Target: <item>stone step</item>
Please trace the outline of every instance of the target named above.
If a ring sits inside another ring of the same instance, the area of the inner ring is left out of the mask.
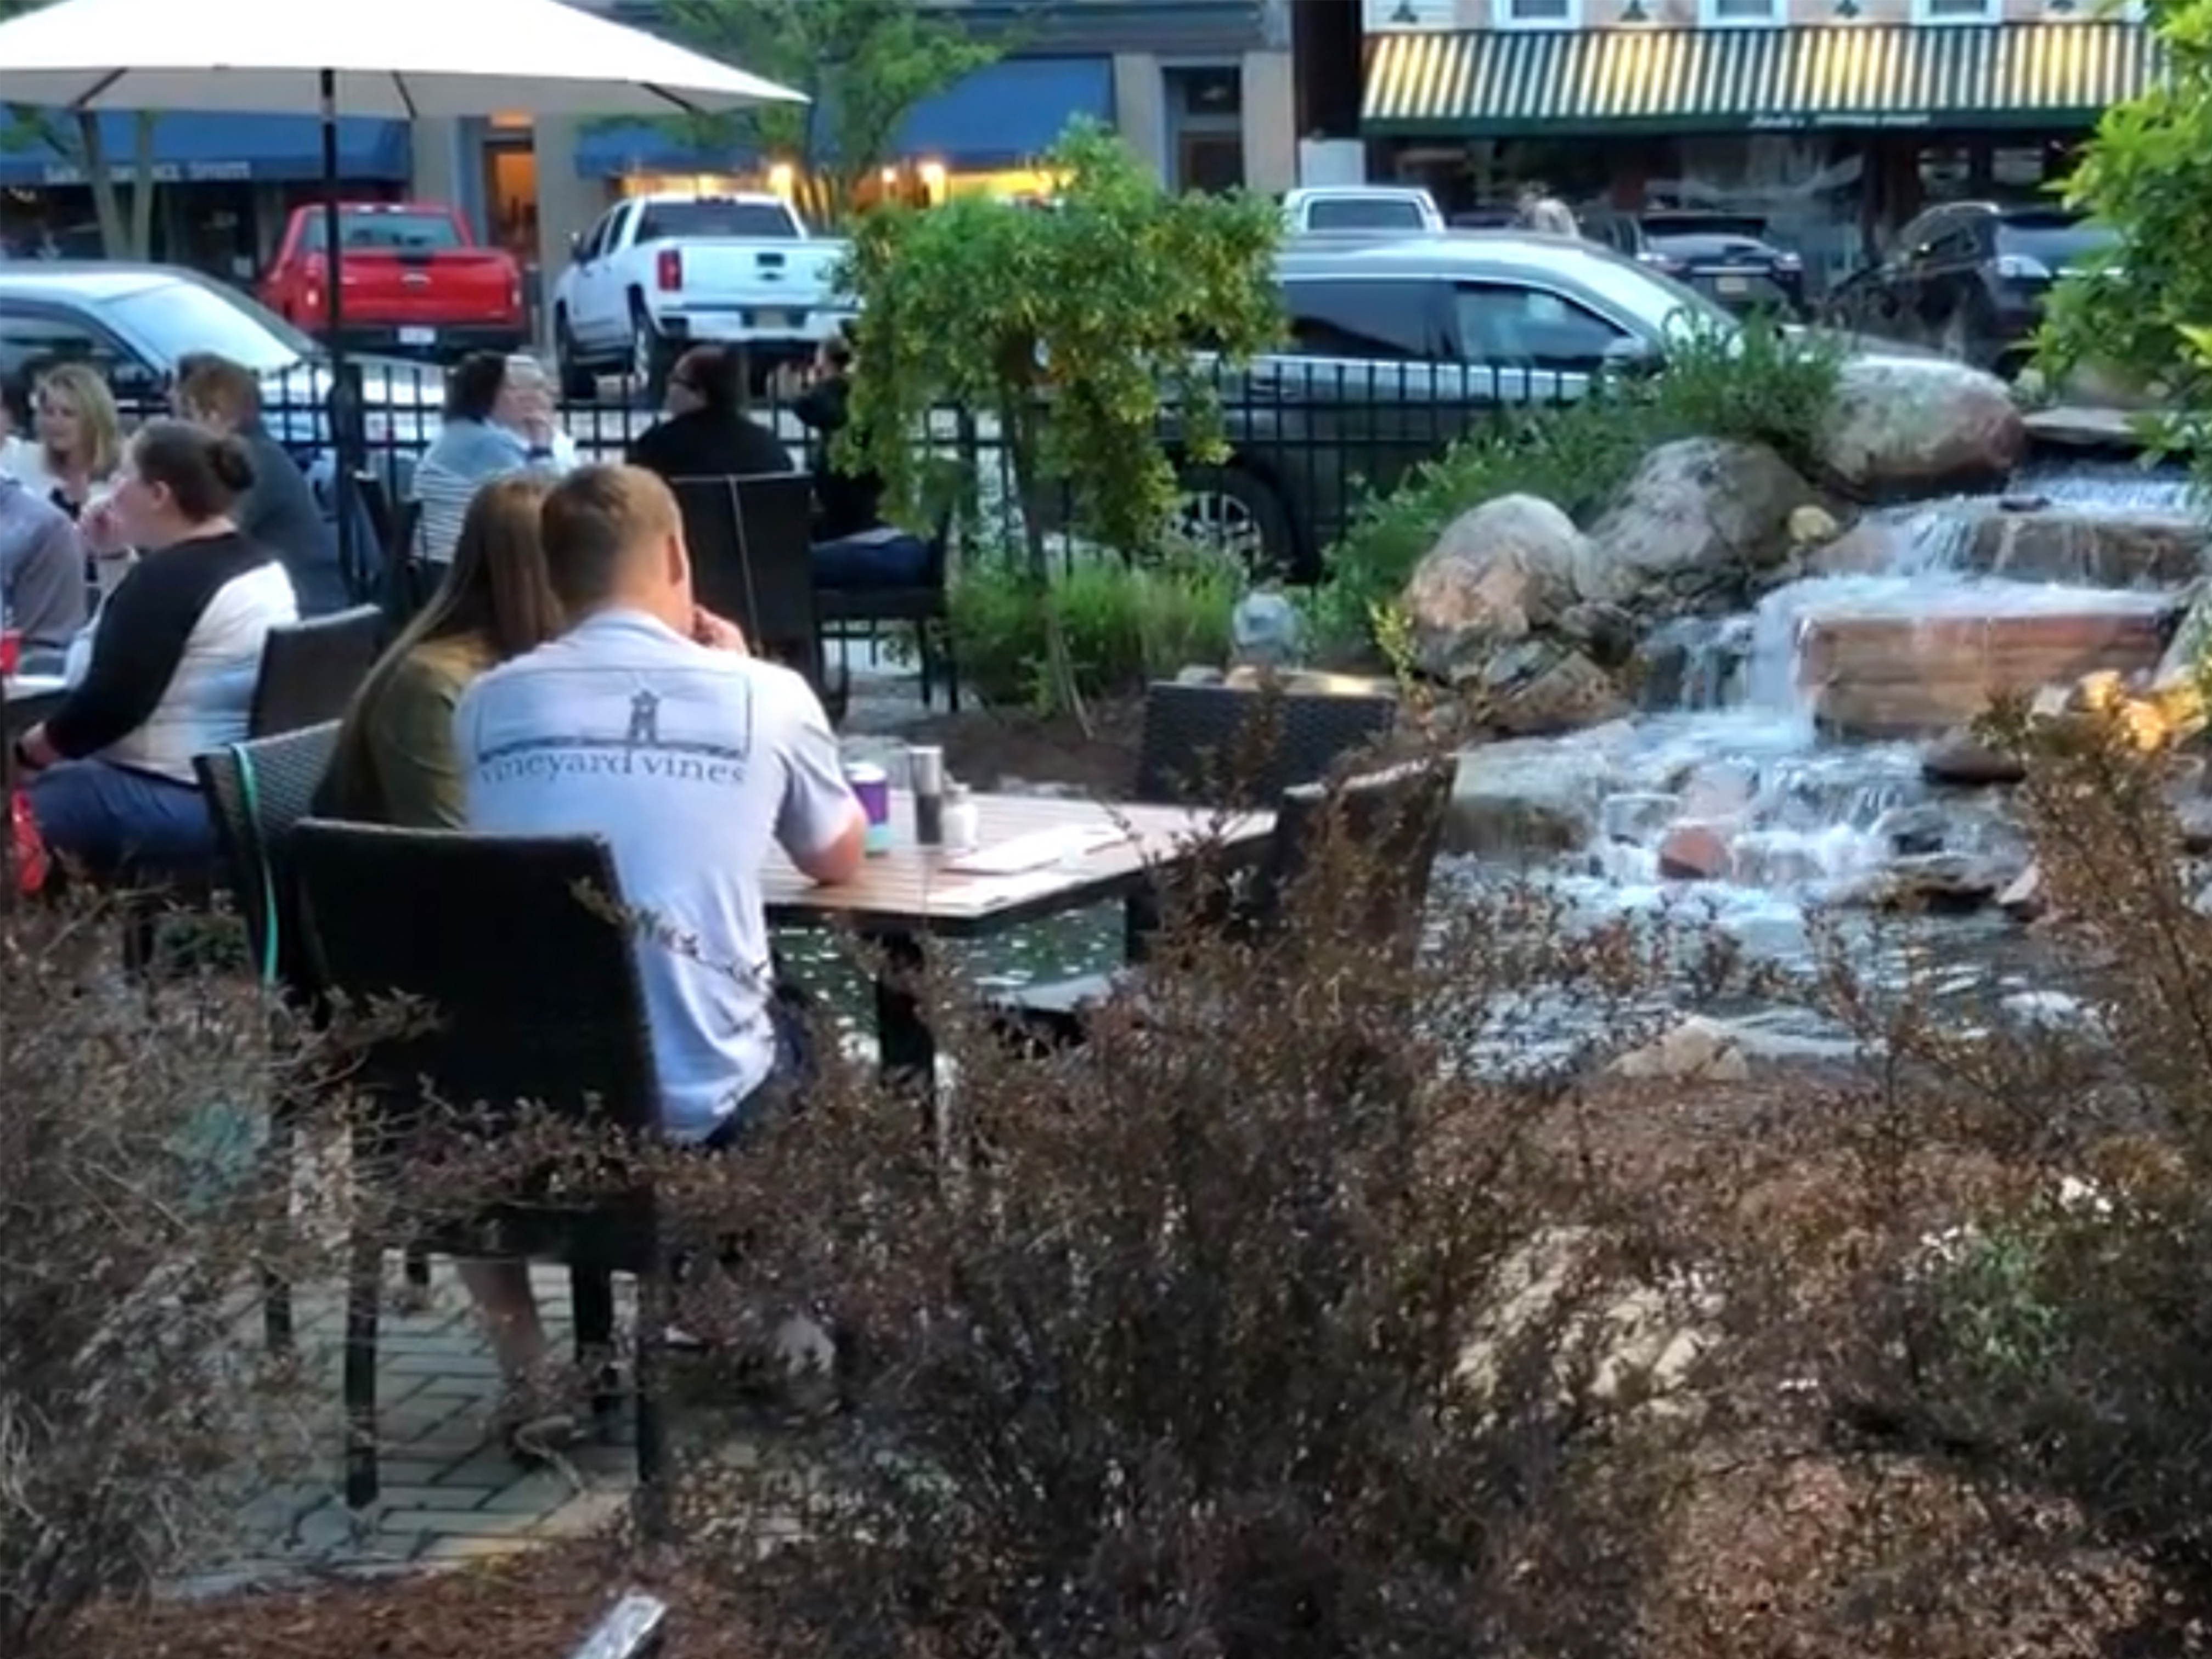
[[[1952,607],[1937,615],[1843,609],[1808,615],[1800,621],[1796,681],[1810,697],[1816,720],[1840,735],[1875,739],[1932,736],[1977,718],[2001,696],[2031,694],[2046,684],[2072,683],[2095,671],[2148,674],[2159,663],[2171,600],[2155,594],[2089,593],[2065,609],[2039,595],[1993,596],[1980,611]]]

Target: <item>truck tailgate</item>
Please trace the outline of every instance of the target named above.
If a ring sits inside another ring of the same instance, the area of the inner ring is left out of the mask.
[[[845,251],[840,243],[703,240],[682,243],[683,280],[679,292],[669,297],[689,313],[740,311],[754,313],[755,325],[774,327],[780,313],[788,313],[787,325],[796,325],[808,313],[822,308],[830,301],[831,272]]]
[[[349,322],[434,326],[468,324],[513,324],[520,321],[515,270],[509,255],[493,248],[392,251],[348,250],[343,260],[344,307]]]

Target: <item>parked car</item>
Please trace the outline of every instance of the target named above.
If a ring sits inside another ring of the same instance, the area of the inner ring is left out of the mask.
[[[1290,236],[1401,234],[1442,232],[1446,223],[1431,193],[1425,188],[1370,185],[1296,188],[1285,194],[1282,208],[1286,234]]]
[[[1278,279],[1290,324],[1290,347],[1223,375],[1228,460],[1181,469],[1184,516],[1191,532],[1303,580],[1319,574],[1323,550],[1345,528],[1364,488],[1386,489],[1475,425],[1505,414],[1578,399],[1602,374],[1656,371],[1686,326],[1733,333],[1737,320],[1707,295],[1596,244],[1509,232],[1476,232],[1334,246],[1298,246],[1279,256]]]
[[[850,305],[834,293],[833,274],[847,249],[842,242],[815,238],[793,205],[773,194],[714,196],[650,194],[629,198],[612,208],[574,244],[572,263],[558,280],[554,300],[555,335],[565,392],[587,396],[597,372],[625,372],[657,391],[676,356],[690,343],[707,341],[741,345],[757,380],[782,363],[805,360],[851,315]]]
[[[2052,284],[2066,269],[2106,258],[2115,240],[2110,231],[2080,215],[2046,206],[2008,206],[1988,201],[1939,206],[1908,223],[1881,262],[1846,279],[1828,297],[1821,315],[1837,326],[1889,339],[1936,347],[1954,358],[1998,372],[2010,372],[2025,362]]]
[[[1720,303],[1736,312],[1762,310],[1792,319],[1803,316],[1806,301],[1805,270],[1801,257],[1776,245],[1770,238],[1767,223],[1761,216],[1691,210],[1648,212],[1640,218],[1647,258],[1661,270],[1712,295]]]
[[[163,406],[178,360],[191,352],[212,352],[236,362],[261,378],[264,425],[311,474],[329,472],[333,448],[329,405],[333,377],[324,346],[256,301],[194,272],[173,267],[105,262],[27,261],[0,264],[0,381],[19,389],[45,368],[65,362],[86,362],[103,374],[125,409],[143,414]],[[434,432],[443,395],[440,378],[417,364],[367,356],[354,360],[361,374],[368,444],[378,455],[419,452]]]
[[[342,330],[349,346],[420,354],[438,361],[453,361],[475,349],[508,351],[522,349],[528,338],[522,268],[513,254],[478,245],[462,215],[443,204],[350,203],[339,205]],[[329,286],[326,217],[320,206],[294,209],[277,251],[258,284],[258,297],[270,310],[313,336],[325,332]]]

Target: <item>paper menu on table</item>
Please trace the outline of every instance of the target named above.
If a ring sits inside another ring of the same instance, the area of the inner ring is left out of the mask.
[[[963,874],[1009,876],[1048,868],[1060,862],[1123,842],[1130,838],[1127,830],[1110,825],[1091,827],[1065,826],[1026,833],[1012,839],[947,859],[943,866],[947,872]]]

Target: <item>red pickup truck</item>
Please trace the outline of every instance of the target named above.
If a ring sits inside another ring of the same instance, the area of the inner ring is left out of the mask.
[[[464,218],[449,205],[418,203],[341,204],[342,330],[349,346],[448,360],[476,349],[514,350],[528,338],[522,269],[508,252],[477,245]],[[309,333],[320,335],[325,325],[328,275],[325,210],[318,205],[295,209],[276,256],[258,286],[262,302]]]

